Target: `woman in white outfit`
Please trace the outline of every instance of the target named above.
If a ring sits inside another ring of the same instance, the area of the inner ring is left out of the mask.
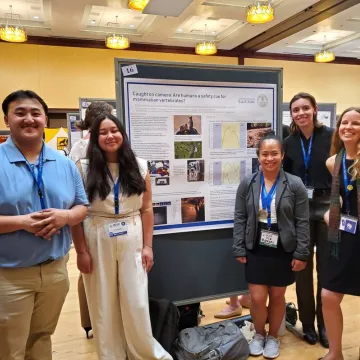
[[[153,214],[150,178],[148,174],[146,161],[135,157],[123,127],[117,118],[111,115],[100,115],[92,125],[87,160],[81,160],[78,164],[83,176],[90,204],[88,217],[84,222],[83,227],[77,226],[72,229],[73,240],[78,256],[78,268],[83,274],[98,356],[100,360],[150,360],[155,359],[168,360],[173,359],[152,336],[148,304],[147,273],[153,266],[152,240],[153,236]]]

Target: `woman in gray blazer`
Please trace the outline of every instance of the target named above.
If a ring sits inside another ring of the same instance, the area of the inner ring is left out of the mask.
[[[257,153],[262,170],[244,179],[239,186],[236,197],[234,225],[234,241],[233,252],[236,259],[245,265],[245,275],[248,283],[251,300],[251,315],[255,326],[256,334],[254,338],[250,343],[250,354],[255,356],[263,354],[264,357],[273,359],[279,356],[280,343],[277,336],[285,311],[285,296],[286,287],[295,282],[294,272],[304,270],[309,253],[309,208],[307,192],[300,178],[282,171],[282,160],[284,156],[281,140],[272,132],[265,135],[259,143]],[[268,318],[270,326],[267,338],[265,331],[265,323]],[[265,306],[269,295],[269,307]]]

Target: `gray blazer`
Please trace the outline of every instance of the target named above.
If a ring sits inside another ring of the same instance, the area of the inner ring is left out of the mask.
[[[310,234],[309,211],[309,203],[306,189],[302,181],[299,177],[292,175],[281,170],[279,181],[276,191],[275,206],[281,242],[286,252],[294,252],[294,258],[300,260],[306,261],[309,255]],[[242,257],[246,256],[246,249],[251,250],[254,246],[257,237],[258,223],[259,204],[261,188],[260,179],[260,171],[246,178],[241,182],[238,188],[236,197],[233,235],[234,239],[233,251],[234,257]]]

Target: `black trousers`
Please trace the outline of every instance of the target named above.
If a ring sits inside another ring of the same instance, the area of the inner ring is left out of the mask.
[[[330,195],[317,197],[310,201],[310,254],[306,268],[302,271],[296,273],[296,290],[300,321],[304,324],[312,325],[315,321],[315,315],[319,326],[324,326],[322,307],[321,294],[323,278],[329,253],[328,236],[328,226],[323,220],[323,214],[329,209]],[[314,248],[316,245],[316,264],[317,278],[316,301],[315,303],[313,267],[314,265]]]

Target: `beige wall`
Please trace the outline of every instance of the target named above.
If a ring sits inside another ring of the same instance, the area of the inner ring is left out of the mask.
[[[102,49],[78,48],[17,44],[11,44],[0,42],[0,98],[1,102],[10,92],[20,89],[31,89],[39,93],[45,100],[51,108],[78,108],[78,97],[90,97],[115,98],[115,87],[114,58],[134,58],[150,60],[160,60],[186,62],[199,62],[217,64],[238,64],[238,59],[234,57],[207,57],[192,55],[128,51],[118,51]],[[311,93],[317,98],[318,102],[332,102],[337,103],[337,113],[350,106],[360,105],[360,66],[351,65],[323,64],[289,61],[253,59],[245,59],[245,65],[251,66],[282,67],[284,71],[284,101],[289,101],[294,94],[300,91],[306,91]],[[0,116],[0,130],[5,128],[2,116]]]
[[[86,97],[115,98],[115,85],[114,58],[134,58],[150,60],[160,60],[184,62],[198,62],[218,64],[238,64],[238,59],[234,57],[206,57],[194,55],[125,51],[118,51],[103,49],[77,48],[20,44],[11,44],[0,42],[0,98],[1,102],[10,92],[20,89],[29,89],[33,90],[43,97],[50,108],[78,108],[78,97]],[[4,129],[5,125],[1,115],[0,120],[0,129]]]
[[[360,66],[356,65],[326,64],[321,64],[309,62],[286,61],[254,59],[245,59],[245,65],[252,66],[279,67],[283,68],[283,96],[284,102],[289,102],[294,95],[301,91],[305,91],[314,95],[318,102],[337,103],[337,114],[351,106],[360,106]]]

